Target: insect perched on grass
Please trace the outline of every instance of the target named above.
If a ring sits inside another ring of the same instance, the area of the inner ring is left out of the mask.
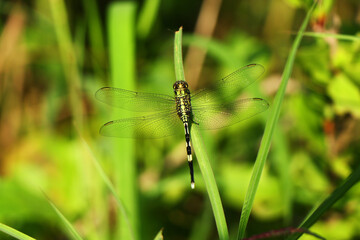
[[[249,118],[267,109],[269,105],[264,99],[258,98],[235,99],[243,89],[255,81],[264,72],[264,68],[260,65],[256,64],[252,64],[241,68],[216,83],[214,89],[207,89],[199,90],[191,94],[186,81],[176,81],[173,86],[175,97],[161,94],[136,92],[117,88],[105,87],[98,90],[95,95],[97,99],[107,104],[127,110],[138,112],[153,112],[152,114],[144,116],[121,119],[108,122],[101,127],[100,134],[105,136],[127,138],[159,138],[174,135],[182,124],[185,130],[186,150],[191,178],[191,188],[195,187],[191,146],[190,141],[190,131],[192,124],[196,124],[199,128],[208,129],[216,129],[228,126]]]

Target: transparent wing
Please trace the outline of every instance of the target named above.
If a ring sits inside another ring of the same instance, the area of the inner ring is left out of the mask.
[[[220,102],[225,102],[235,96],[239,95],[242,90],[254,82],[262,75],[264,71],[264,66],[257,64],[251,64],[237,70],[216,83],[213,89],[206,89],[200,90],[196,92],[191,96],[191,100],[194,105],[210,103],[214,101]]]
[[[174,98],[167,95],[150,93],[144,93],[126,90],[117,88],[105,87],[100,89],[95,93],[95,97],[100,101],[112,106],[118,107],[127,110],[138,112],[145,112],[158,111],[171,110],[175,108],[175,102]]]
[[[240,99],[236,101],[230,103],[222,104],[210,104],[206,106],[204,105],[197,107],[195,106],[192,108],[193,114],[194,123],[198,123],[200,128],[207,129],[216,129],[226,127],[234,124],[249,118],[268,109],[269,105],[267,101],[263,99],[259,98],[249,98],[247,99]]]
[[[112,137],[129,138],[160,138],[173,135],[182,131],[183,125],[181,121],[178,117],[175,110],[170,113],[159,113],[146,116],[122,119],[111,121],[103,125],[100,130],[100,134],[104,136]]]

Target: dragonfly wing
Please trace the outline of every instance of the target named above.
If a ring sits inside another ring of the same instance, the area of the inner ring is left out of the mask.
[[[193,107],[193,117],[194,123],[198,123],[200,128],[207,129],[216,129],[226,127],[247,119],[251,117],[268,109],[269,105],[267,101],[263,99],[259,98],[249,98],[247,99],[240,99],[236,101],[230,103],[222,104],[215,104],[203,105],[199,107]]]
[[[242,90],[254,82],[262,75],[264,71],[264,66],[257,64],[251,64],[237,70],[224,78],[217,83],[215,85],[213,89],[206,89],[200,90],[194,93],[191,98],[192,102],[195,104],[211,103],[213,101],[225,101],[230,98],[239,95]]]
[[[124,89],[108,87],[105,87],[100,89],[95,93],[95,97],[100,101],[112,106],[118,107],[127,110],[138,112],[147,112],[154,111],[171,110],[175,108],[175,102],[174,98],[167,95],[150,93],[145,93],[126,90]]]
[[[182,124],[181,120],[177,117],[176,110],[171,113],[159,113],[146,116],[122,119],[111,121],[103,125],[100,130],[100,134],[104,136],[110,137],[131,138],[146,138],[146,139],[167,137],[173,135],[182,130]]]

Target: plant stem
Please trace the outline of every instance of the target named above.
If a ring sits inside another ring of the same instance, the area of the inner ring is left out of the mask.
[[[273,136],[274,131],[279,118],[282,103],[285,93],[287,83],[291,75],[295,57],[298,48],[311,15],[316,5],[316,0],[308,12],[306,17],[303,22],[297,35],[293,45],[286,63],[282,77],[281,83],[278,91],[275,97],[273,106],[270,113],[268,122],[265,127],[264,134],[259,150],[256,161],[254,165],[253,172],[250,180],[249,187],[246,194],[239,224],[237,240],[244,238],[246,228],[255,196],[257,191],[261,176],[270,147]]]
[[[198,162],[205,184],[211,204],[220,240],[228,240],[229,238],[227,226],[224,212],[219,192],[216,183],[214,175],[211,167],[209,159],[205,150],[205,147],[201,138],[200,132],[195,123],[191,128],[191,138]],[[174,51],[174,56],[175,70],[176,80],[185,80],[184,74],[184,70],[183,66],[181,45],[182,35],[182,26],[175,34]]]
[[[111,75],[112,85],[117,88],[134,89],[135,87],[135,35],[135,26],[136,4],[133,2],[115,2],[110,5],[108,17],[109,48],[109,52]],[[139,227],[138,206],[136,162],[135,155],[135,142],[131,139],[117,139],[113,138],[111,142],[113,148],[111,154],[113,174],[115,185],[119,193],[120,199],[126,209],[131,227],[128,226],[126,217],[119,210],[118,219],[118,227],[114,239],[140,239]],[[120,109],[113,109],[114,118],[121,116],[131,117],[131,113],[123,111]]]

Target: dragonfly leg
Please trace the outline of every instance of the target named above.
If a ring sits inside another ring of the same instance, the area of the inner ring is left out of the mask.
[[[184,125],[185,133],[186,145],[187,157],[190,171],[191,181],[191,188],[194,189],[195,187],[194,175],[193,168],[192,154],[191,150],[190,137],[189,130],[189,126],[187,122],[185,122]]]

